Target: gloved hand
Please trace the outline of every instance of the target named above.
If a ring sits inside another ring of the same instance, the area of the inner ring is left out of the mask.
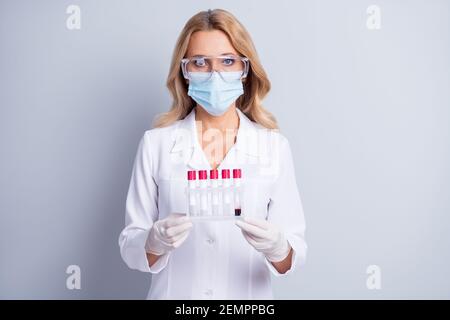
[[[258,251],[262,252],[269,261],[274,262],[278,262],[284,260],[289,254],[291,247],[289,243],[286,239],[282,231],[274,225],[266,220],[252,217],[243,217],[243,220],[236,220],[236,225],[241,228],[241,230],[246,240]]]
[[[162,255],[180,246],[187,238],[190,230],[193,225],[189,217],[184,214],[170,214],[167,218],[154,222],[148,236],[145,248],[148,253],[152,253],[156,255]]]

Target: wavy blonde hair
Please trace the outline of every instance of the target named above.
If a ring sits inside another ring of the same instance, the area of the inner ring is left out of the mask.
[[[225,33],[228,37],[232,45],[239,54],[248,58],[250,63],[249,73],[243,82],[244,88],[244,94],[236,100],[236,107],[240,109],[249,119],[269,129],[278,129],[275,117],[268,111],[262,107],[261,101],[267,94],[270,90],[271,84],[260,62],[254,45],[248,32],[240,22],[230,12],[220,9],[214,9],[215,10],[202,11],[191,17],[184,27],[177,41],[172,58],[170,69],[166,84],[173,98],[173,102],[170,111],[161,114],[155,119],[154,126],[159,127],[167,126],[178,120],[183,119],[196,105],[195,101],[187,95],[188,86],[183,76],[180,64],[187,51],[190,39],[193,33],[199,31],[219,30]]]

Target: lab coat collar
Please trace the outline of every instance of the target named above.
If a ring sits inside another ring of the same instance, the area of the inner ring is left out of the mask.
[[[170,152],[173,153],[182,152],[188,154],[188,165],[195,168],[201,168],[201,164],[205,157],[197,139],[197,125],[195,119],[195,107],[190,112],[184,119],[180,121],[173,138],[173,145]],[[240,152],[249,156],[256,157],[260,156],[261,154],[258,142],[258,131],[254,122],[253,122],[238,108],[236,108],[240,120],[236,141],[234,148]]]

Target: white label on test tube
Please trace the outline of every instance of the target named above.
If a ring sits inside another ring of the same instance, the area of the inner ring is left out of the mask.
[[[222,179],[223,202],[223,213],[221,213],[225,216],[229,216],[232,215],[231,209],[232,209],[231,199],[230,192],[230,170],[228,169],[222,169],[221,175]]]
[[[219,170],[215,169],[214,170],[210,170],[210,178],[212,194],[212,214],[215,215],[219,215],[219,204],[218,185],[218,171]]]
[[[234,215],[236,216],[240,216],[241,214],[241,204],[240,200],[241,196],[241,169],[233,169],[233,173],[234,191]]]
[[[200,186],[199,184],[200,190],[200,207],[201,215],[204,216],[208,214],[208,208],[207,187],[207,170],[199,170],[199,178]]]
[[[189,210],[189,215],[192,216],[198,215],[197,214],[196,191],[196,171],[192,170],[193,171],[188,171],[188,177],[187,175],[188,180],[188,184]]]

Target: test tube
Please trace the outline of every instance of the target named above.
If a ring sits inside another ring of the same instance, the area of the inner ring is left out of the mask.
[[[212,214],[215,215],[219,215],[219,204],[218,185],[218,170],[216,169],[212,169],[214,170],[210,170],[210,178],[212,194]]]
[[[200,210],[201,216],[204,216],[208,214],[208,207],[207,186],[207,170],[199,170],[199,178],[200,186],[199,184],[200,190]]]
[[[232,206],[231,202],[230,189],[229,191],[230,185],[230,170],[228,169],[222,169],[221,173],[222,181],[223,204],[223,210],[222,214],[225,216],[229,216],[233,214],[231,212]]]
[[[240,216],[241,214],[241,196],[241,169],[233,169],[233,174],[234,194],[234,215],[236,216]]]
[[[197,215],[197,211],[196,190],[196,171],[192,170],[191,170],[187,172],[188,186],[189,215],[191,216],[195,216]]]

